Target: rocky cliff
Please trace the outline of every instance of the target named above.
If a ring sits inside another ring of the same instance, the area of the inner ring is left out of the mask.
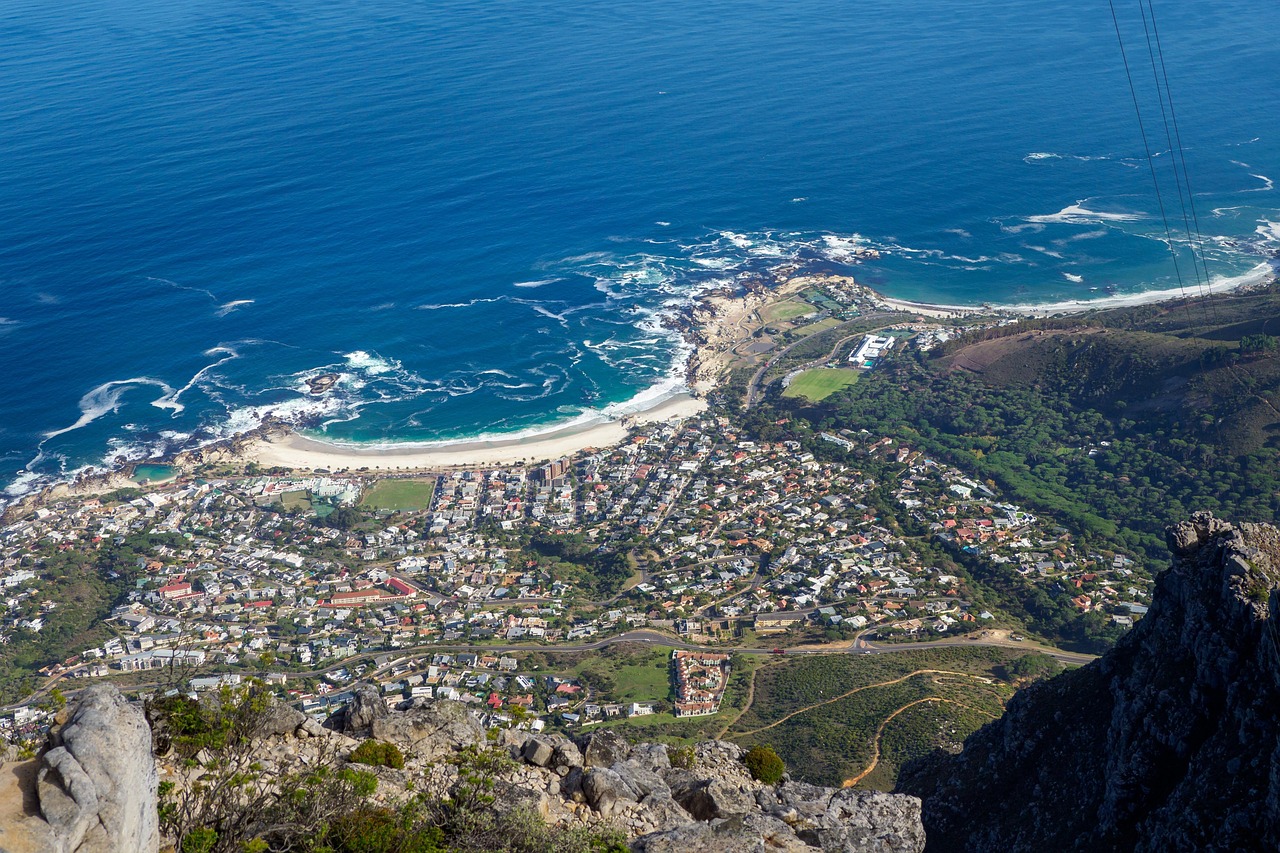
[[[64,722],[51,731],[47,748],[39,758],[7,769],[6,778],[0,798],[0,853],[153,853],[158,849],[157,772],[152,753],[152,734],[141,709],[126,702],[113,686],[97,684],[81,692],[64,716]]]
[[[1275,849],[1280,835],[1280,627],[1273,615],[1280,603],[1280,531],[1270,525],[1232,525],[1200,512],[1168,531],[1173,566],[1159,576],[1149,614],[1111,651],[1094,663],[1018,694],[1003,717],[973,734],[957,756],[935,755],[904,768],[898,790],[922,797],[929,851],[1138,850],[1142,851]]]
[[[498,773],[493,810],[533,810],[548,824],[565,828],[615,827],[624,831],[636,853],[763,851],[870,853],[920,853],[925,844],[916,797],[824,788],[786,780],[775,786],[753,780],[742,761],[743,748],[727,742],[707,741],[672,760],[666,744],[632,745],[616,733],[602,729],[574,739],[558,734],[542,735],[513,730],[487,733],[467,706],[459,702],[418,700],[399,710],[389,711],[375,691],[360,685],[351,704],[321,729],[296,712],[278,709],[262,732],[263,743],[256,755],[268,768],[285,772],[296,763],[311,764],[336,745],[341,756],[366,737],[397,745],[405,755],[403,769],[377,768],[379,783],[374,802],[390,807],[409,790],[448,798],[459,784],[459,769],[450,759],[469,748],[495,748],[510,759]]]

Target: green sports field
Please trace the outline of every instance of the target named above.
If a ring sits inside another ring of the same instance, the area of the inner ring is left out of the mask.
[[[859,371],[845,368],[817,368],[805,372],[795,377],[782,394],[786,397],[804,397],[815,402],[824,399],[833,393],[856,382],[859,376]]]
[[[406,511],[419,511],[429,508],[435,485],[435,480],[394,479],[396,480],[382,480],[375,484],[363,497],[362,504],[377,510]]]

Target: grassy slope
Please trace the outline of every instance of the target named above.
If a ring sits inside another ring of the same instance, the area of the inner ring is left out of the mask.
[[[1020,654],[1016,651],[985,647],[956,647],[878,656],[833,655],[786,658],[758,672],[753,704],[730,729],[726,738],[747,746],[757,743],[773,744],[796,777],[818,784],[838,785],[865,770],[880,747],[877,767],[858,786],[891,789],[900,763],[938,747],[955,748],[965,736],[1000,713],[1014,689],[999,679],[999,666]],[[880,730],[890,715],[912,702],[920,702],[897,716]],[[919,670],[943,670],[961,674],[938,673],[911,674]]]

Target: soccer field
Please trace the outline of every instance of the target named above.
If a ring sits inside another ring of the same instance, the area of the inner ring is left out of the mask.
[[[424,480],[398,479],[396,480],[382,480],[375,484],[365,495],[362,501],[363,505],[379,510],[406,511],[417,511],[429,508],[435,485],[435,480]]]
[[[804,397],[813,401],[820,401],[838,390],[853,384],[858,380],[859,371],[845,368],[820,368],[807,371],[795,377],[782,394],[786,397]]]

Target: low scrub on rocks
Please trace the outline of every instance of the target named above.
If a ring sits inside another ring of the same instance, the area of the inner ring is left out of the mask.
[[[402,769],[405,763],[403,754],[399,748],[393,744],[371,739],[363,742],[350,754],[348,760],[351,762],[380,767],[387,767],[395,769]]]

